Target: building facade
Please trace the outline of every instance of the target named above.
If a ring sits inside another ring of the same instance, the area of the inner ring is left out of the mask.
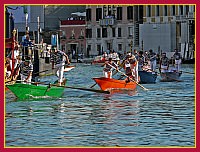
[[[144,5],[143,12],[144,17],[143,18],[143,24],[140,24],[139,28],[140,34],[139,40],[140,48],[141,48],[148,51],[149,49],[153,49],[156,53],[160,53],[161,51],[166,52],[168,56],[171,56],[174,51],[175,47],[176,48],[181,52],[183,56],[190,56],[192,52],[194,56],[195,42],[195,5]]]
[[[147,51],[153,49],[156,53],[160,53],[161,51],[168,52],[169,56],[173,53],[175,48],[182,52],[182,56],[194,56],[195,42],[195,5],[86,5],[86,53],[88,56],[99,55],[106,51],[108,52],[113,50],[121,54],[123,54],[134,49]]]
[[[124,5],[87,5],[86,8],[86,55],[89,56],[101,55],[105,51],[109,52],[110,51],[115,51],[121,54],[123,54],[135,48],[139,47],[139,41],[138,43],[139,37],[139,23],[142,23],[143,17],[143,11],[142,6]]]
[[[73,57],[78,55],[79,54],[86,54],[86,49],[85,51],[86,46],[85,31],[85,16],[77,16],[75,17],[71,17],[67,20],[62,20],[60,23],[60,48],[66,52],[66,53],[71,54],[72,54]]]

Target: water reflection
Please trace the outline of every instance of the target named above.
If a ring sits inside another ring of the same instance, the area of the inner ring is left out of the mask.
[[[133,96],[137,94],[137,90],[135,89],[136,90],[124,89],[113,89],[109,90],[110,92],[110,96],[117,94],[123,94],[131,96]]]

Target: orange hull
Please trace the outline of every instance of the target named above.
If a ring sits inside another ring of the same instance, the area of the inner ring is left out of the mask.
[[[126,83],[125,80],[119,80],[113,79],[102,77],[98,78],[93,78],[94,81],[98,84],[101,89],[105,91],[105,90],[116,89],[124,89],[135,90],[137,85],[135,82],[130,82]]]

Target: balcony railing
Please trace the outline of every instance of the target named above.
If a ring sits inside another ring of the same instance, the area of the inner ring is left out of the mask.
[[[113,18],[107,18],[103,19],[100,19],[100,26],[110,26],[114,25],[115,21],[115,19]]]
[[[189,18],[194,19],[195,17],[195,16],[194,12],[188,12],[187,18]]]

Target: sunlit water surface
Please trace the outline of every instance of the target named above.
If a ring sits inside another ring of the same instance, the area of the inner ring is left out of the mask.
[[[195,81],[195,74],[183,73],[181,77],[182,82],[159,82],[159,75],[156,84],[144,84],[143,86],[149,89],[147,92],[138,86],[136,92],[132,92],[108,94],[104,94],[70,89],[65,89],[62,97],[58,99],[54,99],[46,97],[43,99],[33,99],[30,101],[18,101],[10,91],[6,91],[6,119],[5,138],[6,146],[18,146],[23,147],[28,146],[43,147],[60,146],[65,147],[78,146],[85,147],[92,146],[97,147],[124,146],[133,147],[137,146],[141,147],[148,146],[194,146],[195,144]],[[98,65],[80,64],[76,64],[76,68],[65,74],[68,79],[68,85],[88,88],[94,84],[92,77],[102,76],[102,67]],[[182,71],[194,72],[194,65],[183,65]],[[40,78],[40,81],[53,81],[57,78],[54,76]],[[93,88],[100,89],[97,85]]]

